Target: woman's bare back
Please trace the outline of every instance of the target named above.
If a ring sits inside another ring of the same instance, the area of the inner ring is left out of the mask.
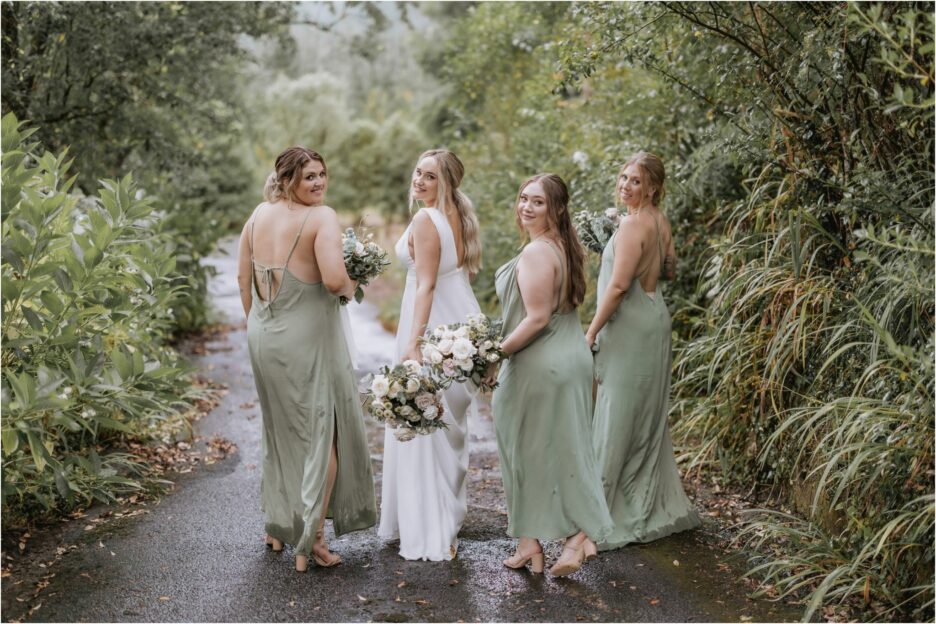
[[[645,210],[639,213],[627,217],[640,230],[641,244],[641,256],[637,264],[634,276],[638,279],[644,292],[650,294],[654,293],[664,268],[664,261],[667,256],[676,257],[672,247],[671,227],[665,215],[660,210]]]
[[[272,298],[276,296],[282,282],[284,271],[278,269],[288,268],[289,272],[300,281],[311,284],[322,282],[322,277],[315,254],[315,240],[325,206],[301,207],[292,207],[284,201],[271,204],[260,204],[246,225],[251,244],[255,280],[258,285],[263,278],[264,268],[271,269]],[[267,299],[268,293],[257,288],[262,299]]]

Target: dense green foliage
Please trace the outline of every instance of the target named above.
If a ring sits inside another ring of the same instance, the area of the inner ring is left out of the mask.
[[[247,112],[242,153],[251,170],[251,201],[243,208],[247,211],[261,201],[261,189],[278,153],[288,145],[302,144],[324,155],[329,169],[328,204],[347,215],[380,214],[395,220],[406,220],[409,177],[419,153],[433,146],[425,130],[424,109],[439,88],[421,69],[412,51],[414,34],[407,13],[407,4],[359,4],[337,6],[329,4],[301,5],[297,12],[308,19],[294,29],[294,47],[287,53],[277,47],[261,52],[262,60],[246,83],[245,97]]]
[[[519,182],[536,171],[553,170],[570,181],[575,209],[609,207],[616,168],[633,150],[646,148],[665,157],[669,175],[666,209],[673,222],[682,259],[680,279],[667,290],[677,333],[675,430],[696,465],[717,465],[728,480],[774,486],[797,513],[759,517],[744,533],[760,572],[784,594],[810,594],[807,619],[817,607],[851,597],[873,618],[932,616],[934,347],[933,220],[933,18],[930,5],[675,3],[504,4],[471,6],[453,20],[444,43],[426,59],[452,91],[439,108],[439,129],[468,162],[467,186],[481,213],[487,267],[476,288],[491,306],[491,271],[515,252],[517,241],[510,207]],[[787,556],[773,558],[771,545],[784,542]],[[586,320],[593,310],[593,295],[581,312]]]
[[[248,38],[281,33],[294,9],[289,5],[254,3],[71,3],[3,2],[2,7],[3,208],[3,504],[11,519],[64,510],[96,500],[105,501],[146,484],[138,459],[114,450],[126,436],[145,440],[157,422],[172,416],[190,398],[189,381],[166,339],[204,324],[208,313],[206,298],[208,269],[199,262],[226,228],[230,206],[243,203],[249,184],[249,168],[238,154],[240,117],[243,113],[241,82],[249,55],[242,45]],[[80,171],[73,175],[66,153],[78,159]],[[29,123],[31,130],[21,130],[16,119]]]
[[[24,130],[11,113],[2,120],[2,384],[2,504],[9,520],[40,512],[61,511],[93,501],[112,501],[119,494],[144,487],[136,477],[141,466],[127,454],[106,451],[109,443],[119,436],[144,436],[154,421],[167,418],[183,405],[189,388],[176,353],[163,344],[174,323],[173,311],[185,297],[187,288],[174,274],[177,247],[150,201],[137,198],[133,179],[105,180],[97,197],[81,198],[69,192],[75,180],[66,153],[39,152],[39,144],[26,141],[34,131]]]
[[[81,169],[76,184],[86,195],[94,192],[101,178],[118,178],[132,170],[141,187],[154,196],[168,228],[178,232],[177,272],[189,281],[190,296],[177,307],[176,323],[183,329],[193,329],[204,322],[207,269],[198,264],[227,225],[226,214],[250,192],[250,171],[237,151],[243,113],[241,81],[248,53],[239,44],[244,36],[284,35],[293,7],[282,3],[134,2],[66,3],[40,2],[2,2],[2,109],[36,125],[36,138],[55,154],[67,147],[80,159]]]
[[[784,593],[807,598],[806,618],[822,607],[843,600],[870,619],[933,618],[934,241],[933,4],[759,3],[443,3],[432,5],[229,3],[4,3],[2,7],[2,111],[37,124],[35,136],[52,152],[40,154],[11,116],[3,119],[3,507],[24,511],[101,500],[138,485],[127,457],[105,451],[116,436],[135,435],[176,409],[186,392],[176,358],[162,343],[174,330],[204,323],[205,270],[198,263],[225,226],[239,223],[255,204],[278,151],[297,142],[324,153],[330,168],[329,203],[342,211],[404,219],[409,174],[420,151],[444,145],[457,151],[468,167],[463,187],[478,207],[485,262],[474,288],[487,310],[494,309],[493,273],[520,245],[512,208],[519,183],[536,172],[555,171],[570,183],[573,211],[610,208],[616,171],[628,155],[642,148],[660,154],[668,165],[666,211],[674,227],[680,260],[678,279],[664,287],[675,320],[674,433],[690,467],[708,467],[737,484],[767,486],[791,512],[763,514],[748,522],[741,537],[752,552],[752,571]],[[596,263],[593,258],[583,321],[594,311]],[[69,179],[64,147],[81,162],[79,177]],[[95,199],[68,195],[72,183],[91,196],[110,177]]]

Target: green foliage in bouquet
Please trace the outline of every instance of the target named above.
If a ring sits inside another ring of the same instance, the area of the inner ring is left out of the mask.
[[[10,113],[2,119],[2,456],[3,461],[2,500],[5,512],[15,519],[42,512],[60,512],[96,501],[107,502],[124,493],[143,488],[142,467],[134,457],[108,450],[120,437],[144,438],[154,423],[184,407],[189,388],[185,368],[174,351],[163,344],[174,324],[173,311],[186,294],[174,275],[176,246],[161,230],[161,218],[148,200],[140,199],[132,177],[104,181],[96,198],[68,194],[75,180],[66,154],[39,153],[37,143],[28,143],[31,133]]]
[[[373,279],[383,273],[391,263],[386,251],[373,241],[373,235],[369,234],[363,241],[359,239],[352,228],[347,228],[343,234],[342,241],[344,263],[350,278],[358,282],[354,295],[355,301],[359,303],[363,300],[364,294],[363,288]]]
[[[600,256],[608,242],[618,227],[619,213],[616,208],[610,208],[601,213],[588,210],[582,210],[573,214],[572,221],[581,242],[589,250]]]

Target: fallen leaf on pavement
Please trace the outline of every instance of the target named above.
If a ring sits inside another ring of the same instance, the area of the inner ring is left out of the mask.
[[[678,567],[680,564],[678,560],[673,560],[673,565]]]
[[[650,602],[651,605],[658,605],[660,602],[660,600],[658,599],[652,599]]]
[[[406,586],[406,581],[401,581],[401,582],[397,584],[397,588],[402,588]]]
[[[160,596],[159,599],[161,601],[168,601],[172,599],[168,596]]]

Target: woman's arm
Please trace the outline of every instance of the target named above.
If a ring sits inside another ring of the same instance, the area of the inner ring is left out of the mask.
[[[355,282],[349,278],[344,262],[342,247],[341,230],[337,216],[333,209],[325,205],[318,208],[322,213],[319,220],[319,224],[313,245],[316,261],[322,276],[322,282],[326,289],[335,296],[343,296],[349,299],[353,297],[356,286]]]
[[[621,223],[614,242],[614,251],[615,255],[611,278],[599,305],[586,333],[586,339],[589,346],[593,345],[597,335],[617,309],[628,289],[634,277],[637,266],[641,256],[641,238],[639,230],[636,224],[624,218]]]
[[[245,314],[248,318],[252,304],[252,294],[251,290],[252,276],[251,274],[253,270],[251,260],[251,254],[249,238],[249,230],[253,217],[245,224],[240,237],[238,256],[238,261],[237,280],[240,296]]]
[[[502,349],[509,356],[526,347],[549,323],[555,298],[555,279],[557,270],[555,253],[544,244],[531,243],[523,251],[517,267],[517,279],[520,292],[527,315],[502,343]]]
[[[419,361],[422,359],[418,345],[418,338],[425,333],[430,315],[441,255],[441,241],[437,230],[430,216],[424,212],[418,212],[413,219],[412,235],[416,277],[416,288],[413,321],[403,359],[411,359]]]
[[[667,281],[674,280],[676,273],[677,259],[673,237],[671,234],[661,271],[661,278]]]

